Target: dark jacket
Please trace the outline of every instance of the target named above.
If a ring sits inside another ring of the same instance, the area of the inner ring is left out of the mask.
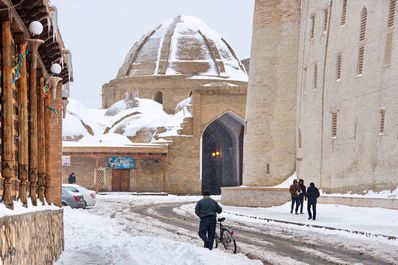
[[[217,217],[217,213],[221,213],[222,211],[222,209],[217,202],[209,197],[205,197],[199,201],[198,202],[196,205],[195,209],[195,213],[201,220],[203,217],[212,216]]]
[[[311,186],[307,188],[307,193],[306,195],[309,202],[316,202],[318,197],[320,196],[319,190],[315,186]]]
[[[69,184],[73,184],[76,183],[76,178],[74,174],[70,174],[68,178],[68,182]]]
[[[292,184],[290,187],[289,191],[291,195],[292,198],[298,198],[300,194],[300,192],[301,190],[299,185],[298,184],[294,185],[296,184]]]
[[[306,186],[303,184],[299,184],[301,190],[300,197],[306,196]]]

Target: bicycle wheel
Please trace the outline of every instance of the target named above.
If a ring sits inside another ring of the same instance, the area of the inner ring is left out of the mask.
[[[219,236],[218,235],[216,231],[215,236],[215,241],[214,239],[215,244],[215,248],[217,248],[220,240]]]
[[[235,254],[237,251],[236,242],[231,233],[228,229],[224,229],[222,230],[221,239],[221,244],[227,252],[230,252]]]

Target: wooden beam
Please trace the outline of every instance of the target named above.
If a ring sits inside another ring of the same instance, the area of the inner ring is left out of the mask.
[[[95,181],[96,179],[95,184],[96,192],[98,195],[99,190],[99,186],[98,175],[98,167],[99,169],[98,157],[96,160],[95,175]]]
[[[27,198],[28,176],[29,150],[28,131],[28,102],[27,79],[27,72],[26,53],[27,43],[20,44],[20,53],[19,57],[21,61],[20,74],[18,81],[18,105],[19,111],[18,115],[19,143],[19,150],[18,154],[19,156],[18,177],[20,182],[19,187],[19,197],[24,207],[27,207]]]
[[[38,196],[40,201],[44,205],[45,180],[46,159],[45,152],[45,135],[44,114],[45,110],[44,105],[44,96],[42,92],[39,93],[38,117]],[[44,77],[40,77],[40,86],[39,91],[45,86]]]
[[[37,204],[37,187],[38,175],[37,177],[38,169],[38,120],[38,100],[37,95],[41,96],[40,88],[41,87],[37,88],[37,62],[38,54],[37,50],[39,45],[44,42],[41,40],[30,40],[31,48],[31,56],[32,54],[30,65],[30,91],[30,100],[29,98],[30,106],[30,137],[29,154],[30,152],[29,161],[29,170],[30,192],[30,197],[33,205],[36,206]]]
[[[163,158],[162,160],[161,158],[162,164],[163,180],[163,192],[168,193],[168,179],[167,174],[168,162],[167,158]]]
[[[2,21],[2,44],[3,88],[3,141],[4,139],[3,148],[2,175],[4,179],[3,184],[3,199],[6,207],[13,210],[12,187],[12,179],[15,177],[14,172],[15,163],[14,140],[14,131],[13,108],[13,91],[12,76],[12,37],[10,21]]]
[[[137,193],[141,192],[141,177],[139,172],[141,168],[141,161],[140,159],[136,159],[135,177],[136,183],[136,191]]]
[[[49,110],[50,105],[52,105],[52,99],[53,89],[49,88],[47,96],[44,99],[44,132],[44,136],[45,162],[46,160],[45,167],[45,176],[44,174],[45,180],[45,197],[47,204],[51,204],[50,192],[51,176],[50,171],[51,173],[51,166],[50,162],[51,160],[50,156],[51,142],[50,138],[51,128],[51,114]]]

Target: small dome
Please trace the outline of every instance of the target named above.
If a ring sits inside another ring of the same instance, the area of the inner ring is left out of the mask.
[[[197,18],[186,16],[177,16],[166,21],[155,29],[142,37],[140,41],[136,42],[128,54],[122,66],[119,70],[117,78],[132,76],[165,75],[175,75],[204,76],[228,78],[234,80],[248,81],[246,71],[229,44],[225,40],[225,39]]]

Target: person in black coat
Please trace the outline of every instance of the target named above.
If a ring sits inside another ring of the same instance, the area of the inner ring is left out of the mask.
[[[312,181],[309,186],[306,193],[307,201],[307,209],[309,217],[308,219],[311,219],[316,220],[316,209],[317,199],[320,195],[318,188],[317,189]],[[312,214],[311,211],[311,207],[312,209]]]
[[[68,182],[69,184],[73,184],[76,183],[76,177],[73,171],[69,176],[68,178]]]
[[[217,202],[210,197],[210,191],[203,191],[203,198],[196,205],[195,210],[195,214],[200,218],[200,222],[198,235],[204,242],[204,247],[210,250],[213,248],[213,244],[215,237],[216,223],[216,219],[217,213],[221,213],[222,209]]]
[[[301,192],[299,196],[300,208],[300,214],[303,214],[303,210],[304,200],[306,197],[306,186],[304,185],[304,181],[303,179],[299,179],[299,184],[301,191]]]

